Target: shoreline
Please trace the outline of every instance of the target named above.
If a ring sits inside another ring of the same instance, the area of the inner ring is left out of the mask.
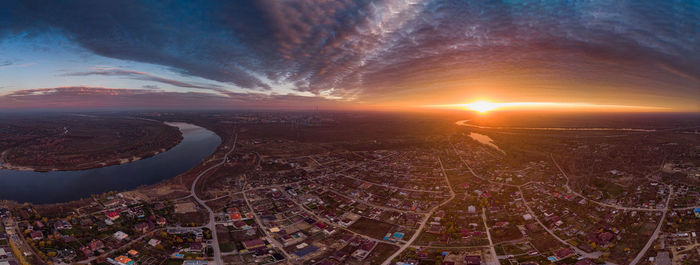
[[[5,155],[9,150],[4,150],[0,156],[0,170],[30,171],[39,172],[73,171],[79,171],[125,164],[149,158],[169,150],[180,144],[184,139],[183,132],[178,128],[180,135],[177,141],[157,150],[141,154],[133,155],[129,157],[119,157],[104,161],[97,161],[76,166],[70,167],[39,167],[24,165],[14,165],[4,160]],[[173,127],[178,127],[165,123],[164,124]]]
[[[176,193],[179,191],[182,184],[171,182],[175,179],[182,178],[194,172],[201,166],[205,166],[208,161],[219,152],[221,151],[225,141],[221,134],[220,134],[214,129],[193,123],[181,122],[199,127],[200,127],[211,132],[222,141],[214,149],[211,154],[205,157],[197,164],[183,172],[166,179],[150,184],[142,184],[136,187],[123,189],[119,188],[115,188],[108,191],[96,193],[89,196],[67,201],[49,202],[33,202],[5,199],[0,199],[9,205],[14,205],[16,206],[28,203],[32,205],[43,207],[72,207],[71,205],[84,203],[93,201],[91,196],[94,195],[98,195],[110,192],[119,193],[125,193],[134,192],[136,193],[143,192],[147,193],[151,191],[163,188],[171,191],[164,194],[156,194],[151,196],[160,198],[164,198]],[[181,138],[176,145],[181,143],[184,137]],[[173,148],[166,148],[166,152]],[[142,157],[141,159],[149,158],[147,157]],[[62,170],[54,170],[58,172]],[[135,160],[129,162],[135,162]],[[41,173],[45,172],[37,171]],[[184,135],[181,130],[182,135]]]

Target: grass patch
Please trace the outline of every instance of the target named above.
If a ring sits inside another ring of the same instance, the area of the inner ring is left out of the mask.
[[[221,252],[230,252],[234,250],[235,250],[234,244],[231,242],[224,242],[219,244]]]

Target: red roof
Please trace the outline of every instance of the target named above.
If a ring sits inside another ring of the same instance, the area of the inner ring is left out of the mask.
[[[236,213],[231,213],[229,216],[231,220],[238,220],[242,219],[242,217],[240,213],[238,212],[234,212]]]
[[[115,217],[119,216],[119,212],[117,211],[114,211],[110,212],[106,212],[105,214],[109,217]]]

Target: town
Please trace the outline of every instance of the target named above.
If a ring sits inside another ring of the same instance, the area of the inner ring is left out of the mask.
[[[109,192],[74,202],[45,205],[6,201],[0,204],[0,264],[112,264],[116,265],[155,264],[161,265],[246,264],[491,264],[560,264],[581,265],[604,264],[699,264],[700,196],[697,138],[678,138],[683,132],[644,133],[624,132],[622,137],[602,138],[599,133],[569,132],[546,135],[510,131],[506,133],[462,127],[438,118],[440,132],[415,130],[390,139],[384,136],[409,127],[418,128],[414,120],[382,125],[383,117],[365,118],[378,130],[368,131],[342,114],[299,114],[137,113],[142,118],[191,122],[210,129],[222,137],[221,147],[198,166],[171,180],[134,190]],[[334,139],[337,130],[349,130]]]

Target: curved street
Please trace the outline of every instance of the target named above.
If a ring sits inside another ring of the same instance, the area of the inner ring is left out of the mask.
[[[205,201],[199,198],[196,193],[195,188],[201,177],[205,175],[214,169],[226,163],[228,157],[235,149],[238,135],[236,134],[231,148],[224,156],[221,162],[211,166],[197,175],[190,188],[190,192],[194,199],[208,211],[209,217],[209,222],[205,226],[211,230],[212,240],[211,244],[213,249],[213,253],[216,264],[220,265],[224,265],[221,255],[216,229],[215,215],[211,208],[207,206]]]

